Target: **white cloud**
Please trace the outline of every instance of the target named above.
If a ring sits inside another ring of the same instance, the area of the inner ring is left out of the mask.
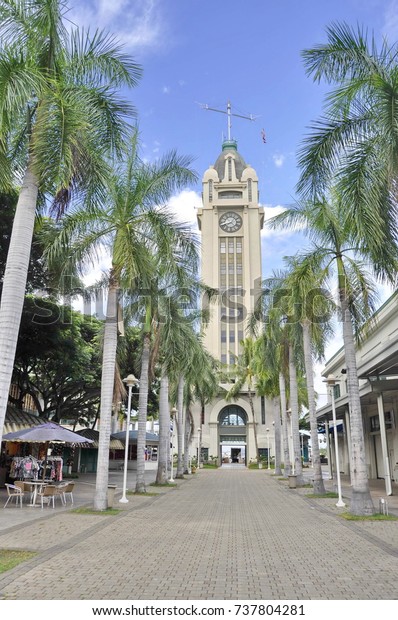
[[[269,205],[262,205],[264,209],[264,227],[261,231],[261,238],[275,238],[285,236],[292,234],[292,231],[285,230],[283,229],[279,230],[275,230],[267,227],[267,221],[270,219],[286,210],[286,208],[280,205],[273,207]]]
[[[170,94],[171,90],[172,89],[168,86],[163,86],[162,92],[164,93],[162,94]]]
[[[171,198],[168,204],[170,208],[175,214],[178,220],[191,225],[194,230],[198,230],[197,217],[197,209],[202,207],[202,200],[199,194],[192,190],[184,190]]]
[[[275,166],[279,168],[282,167],[286,158],[285,157],[283,154],[274,154],[273,157],[273,159]]]
[[[162,3],[158,0],[119,0],[87,0],[86,4],[78,3],[70,11],[67,16],[72,24],[89,27],[93,30],[97,28],[104,29],[115,35],[119,42],[124,44],[128,50],[134,51],[158,47],[169,39],[165,36],[166,22],[162,13]]]

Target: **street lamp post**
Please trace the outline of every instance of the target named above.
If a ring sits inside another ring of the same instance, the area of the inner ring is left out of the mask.
[[[128,387],[128,401],[126,417],[126,429],[125,448],[124,465],[123,488],[122,498],[118,501],[121,503],[128,503],[129,501],[126,496],[127,484],[127,473],[128,463],[129,443],[130,420],[131,412],[131,403],[132,387],[138,384],[138,381],[134,375],[130,374],[123,380]]]
[[[266,428],[267,438],[267,469],[270,469],[270,458],[269,441],[269,428]]]
[[[339,457],[338,443],[337,430],[337,426],[336,411],[335,402],[334,387],[336,383],[336,379],[334,375],[329,374],[326,380],[327,385],[330,389],[332,408],[332,412],[334,428],[334,439],[335,453],[336,471],[338,494],[338,501],[335,505],[339,507],[344,507],[345,505],[342,499],[341,484],[340,474]]]
[[[199,426],[198,431],[198,452],[197,467],[199,471],[200,465],[200,441],[201,429]]]
[[[289,427],[288,431],[289,435],[289,449],[291,465],[291,474],[295,476],[295,459],[293,441],[292,417],[291,415],[292,411],[292,410],[287,408],[286,412],[289,423]]]
[[[170,412],[170,416],[171,420],[170,425],[170,476],[169,480],[170,482],[174,482],[173,473],[173,443],[174,421],[177,410],[174,406]]]

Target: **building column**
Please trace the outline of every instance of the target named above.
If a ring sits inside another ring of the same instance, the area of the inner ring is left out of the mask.
[[[332,480],[333,478],[332,466],[331,459],[331,454],[329,436],[329,421],[325,419],[325,432],[326,444],[327,456],[328,464],[329,476],[329,480]]]
[[[386,495],[392,495],[392,491],[390,469],[388,456],[387,441],[385,421],[384,408],[383,397],[382,393],[377,393],[377,401],[379,418],[381,441],[384,475],[386,491]]]
[[[218,428],[218,422],[209,422],[209,456],[215,456],[220,457],[220,446]]]
[[[251,460],[255,462],[257,459],[256,449],[255,445],[254,434],[253,422],[248,421],[246,427],[246,444],[247,464],[248,466]]]

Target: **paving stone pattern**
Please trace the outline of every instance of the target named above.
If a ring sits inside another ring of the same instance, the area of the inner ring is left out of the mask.
[[[398,599],[398,522],[365,523],[344,521],[321,500],[313,501],[261,471],[222,469],[214,471],[201,471],[155,497],[133,497],[125,510],[115,517],[79,515],[65,512],[0,532],[0,548],[27,548],[41,551],[32,560],[0,576],[0,597],[7,599],[40,599],[218,600]]]

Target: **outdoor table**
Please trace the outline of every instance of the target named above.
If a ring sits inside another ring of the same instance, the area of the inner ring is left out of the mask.
[[[42,489],[42,487],[47,485],[49,483],[48,482],[41,480],[32,480],[28,483],[34,486],[34,492],[32,500],[32,503],[31,503],[27,505],[35,507],[40,505],[36,504],[37,496],[38,492]]]

